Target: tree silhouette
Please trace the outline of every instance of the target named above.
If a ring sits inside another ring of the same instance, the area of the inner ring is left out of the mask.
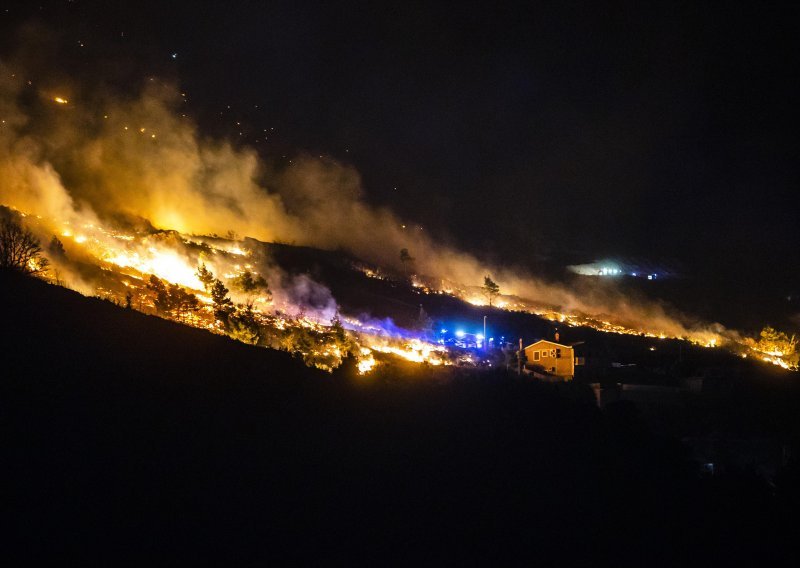
[[[0,268],[14,269],[29,274],[41,273],[47,269],[48,263],[47,259],[41,256],[42,251],[39,240],[28,230],[22,227],[15,219],[3,219],[0,223]]]
[[[62,242],[54,235],[51,240],[48,249],[51,256],[63,259],[66,255],[66,253]]]
[[[239,290],[247,294],[254,294],[260,291],[267,296],[272,296],[267,282],[263,277],[257,274],[254,274],[248,270],[245,270],[242,274],[230,280],[230,283]]]
[[[410,254],[407,248],[403,248],[400,252],[400,259],[403,266],[406,277],[408,277],[408,263],[412,262],[415,260]]]
[[[186,291],[178,285],[174,284],[166,284],[154,275],[151,275],[147,285],[148,289],[154,292],[154,305],[159,313],[179,318],[188,315],[189,312],[196,310],[199,306],[199,302],[196,296]]]
[[[151,275],[147,284],[147,288],[154,293],[154,306],[159,313],[168,313],[172,310],[172,305],[168,290],[166,286],[159,278],[154,275]]]
[[[491,308],[494,300],[500,293],[500,289],[498,285],[493,281],[489,275],[484,276],[484,283],[482,287],[482,292],[487,299]]]
[[[229,291],[220,280],[215,278],[211,287],[210,291],[214,308],[215,319],[222,322],[223,324],[227,324],[230,315],[234,308],[231,300],[228,296]]]
[[[211,271],[202,262],[196,273],[199,279],[203,284],[206,290],[211,296],[214,309],[214,315],[216,320],[221,322],[228,328],[229,317],[234,310],[234,304],[228,296],[229,290],[221,280],[217,279]]]
[[[204,263],[201,263],[198,268],[196,272],[197,277],[203,284],[206,290],[206,291],[210,291],[214,283],[215,278],[213,274],[205,265]]]
[[[334,344],[339,351],[340,357],[345,357],[349,354],[356,352],[358,347],[356,343],[343,327],[339,313],[337,312],[331,321],[331,325],[329,329],[328,340]]]
[[[258,344],[261,334],[261,327],[251,302],[237,310],[235,314],[231,315],[228,320],[228,333],[232,338],[242,342],[254,345]]]

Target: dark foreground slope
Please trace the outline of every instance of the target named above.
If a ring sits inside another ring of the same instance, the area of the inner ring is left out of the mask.
[[[650,436],[628,407],[602,415],[584,390],[521,382],[499,375],[437,381],[393,381],[379,385],[309,370],[286,354],[253,348],[14,275],[0,274],[4,310],[0,406],[3,433],[2,466],[3,551],[27,559],[133,561],[212,559],[232,563],[255,558],[336,561],[362,564],[388,560],[463,561],[513,559],[526,563],[580,558],[591,561],[628,560],[638,564],[673,563],[682,559],[756,558],[771,561],[789,549],[781,505],[757,484],[708,489],[678,445]]]

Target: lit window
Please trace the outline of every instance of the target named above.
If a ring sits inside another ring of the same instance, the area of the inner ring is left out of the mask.
[[[534,351],[533,353],[533,357],[534,361],[536,361],[540,360],[540,352],[538,351]]]

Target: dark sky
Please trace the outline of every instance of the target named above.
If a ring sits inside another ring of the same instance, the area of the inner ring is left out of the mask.
[[[659,4],[640,2],[587,5],[592,3],[402,2],[113,2],[79,1],[0,3],[3,53],[15,47],[10,30],[34,17],[62,33],[64,65],[75,75],[105,73],[108,81],[121,84],[150,73],[177,78],[189,94],[190,110],[208,132],[254,141],[263,128],[275,128],[259,146],[268,157],[299,151],[328,155],[355,166],[363,175],[367,197],[468,248],[523,263],[539,253],[558,259],[577,253],[591,257],[630,255],[654,259],[676,259],[692,269],[703,267],[734,275],[741,264],[796,283],[799,262],[797,124],[793,111],[798,99],[798,11],[761,6],[709,7],[697,2]]]

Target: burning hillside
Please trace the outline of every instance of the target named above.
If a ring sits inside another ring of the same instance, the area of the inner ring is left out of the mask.
[[[300,355],[308,365],[330,371],[339,366],[346,357],[353,357],[362,375],[375,368],[384,353],[417,363],[450,364],[446,350],[409,331],[366,326],[353,317],[340,318],[337,305],[326,288],[304,275],[292,276],[271,264],[263,252],[247,247],[261,244],[251,239],[248,243],[217,237],[189,237],[178,233],[152,230],[125,232],[104,228],[94,223],[61,223],[20,213],[28,226],[39,235],[54,233],[46,254],[50,259],[50,270],[43,276],[52,282],[73,287],[85,294],[99,296],[122,306],[157,315],[216,333],[223,333],[243,342],[287,351]]]
[[[414,285],[428,293],[451,294],[475,305],[489,303],[475,284],[491,271],[505,292],[496,298],[498,307],[529,312],[554,321],[616,333],[678,338],[709,347],[725,344],[785,367],[797,366],[789,349],[764,349],[745,343],[736,332],[668,313],[659,303],[626,297],[614,288],[577,290],[535,278],[525,271],[488,266],[469,254],[439,244],[420,231],[410,231],[391,211],[370,206],[364,199],[356,170],[328,159],[299,158],[280,165],[250,148],[204,137],[182,109],[187,95],[152,77],[135,97],[71,88],[69,97],[53,94],[55,87],[29,79],[19,70],[0,65],[0,203],[18,211],[43,243],[50,243],[47,255],[53,265],[48,277],[83,292],[249,342],[299,353],[311,365],[331,370],[350,354],[364,373],[373,368],[380,357],[390,354],[435,365],[450,362],[446,350],[412,331],[377,329],[361,324],[356,314],[337,315],[339,307],[327,288],[305,274],[286,275],[265,253],[259,242],[282,242],[349,251],[373,268],[364,270],[367,275],[411,273],[420,275]]]

